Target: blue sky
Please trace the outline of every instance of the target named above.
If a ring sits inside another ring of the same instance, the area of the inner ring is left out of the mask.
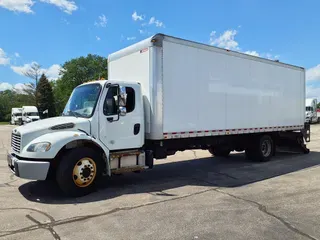
[[[21,75],[22,71],[27,69],[32,62],[38,62],[53,81],[56,77],[60,65],[72,58],[86,55],[90,53],[98,54],[106,57],[111,53],[159,32],[187,39],[273,59],[278,59],[283,62],[301,66],[307,69],[307,96],[320,98],[320,33],[319,29],[320,21],[320,1],[316,0],[303,1],[275,0],[220,0],[216,1],[212,0],[183,1],[179,0],[146,1],[118,0],[16,0],[0,0],[0,90],[6,89],[21,83],[29,82],[29,79]]]

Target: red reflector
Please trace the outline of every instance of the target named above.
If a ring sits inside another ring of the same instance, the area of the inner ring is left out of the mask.
[[[148,51],[148,48],[147,48],[140,50],[140,54],[141,53]]]

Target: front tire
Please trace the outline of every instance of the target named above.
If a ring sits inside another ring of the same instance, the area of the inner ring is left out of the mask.
[[[94,151],[93,149],[89,148],[75,148],[66,153],[62,158],[57,170],[56,175],[56,180],[61,190],[67,195],[73,197],[77,197],[84,196],[94,191],[96,183],[102,176],[103,163],[101,156]]]

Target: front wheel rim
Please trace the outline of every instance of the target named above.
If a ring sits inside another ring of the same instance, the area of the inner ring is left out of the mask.
[[[75,165],[73,169],[72,178],[76,186],[81,187],[87,187],[92,184],[96,176],[97,168],[96,170],[96,165],[92,158],[88,158],[87,157],[79,160]]]
[[[262,142],[261,149],[262,154],[264,157],[268,157],[271,153],[271,149],[273,147],[271,147],[272,145],[270,140],[265,140]]]

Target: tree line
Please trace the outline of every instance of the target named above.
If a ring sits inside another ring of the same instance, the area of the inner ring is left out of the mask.
[[[34,63],[31,66],[24,74],[27,77],[31,79],[30,83],[25,84],[24,90],[8,90],[0,92],[0,121],[10,121],[11,117],[11,109],[16,107],[19,108],[23,106],[37,106],[41,118],[52,117],[61,115],[65,105],[68,100],[70,95],[75,87],[90,80],[103,79],[107,79],[108,77],[107,58],[93,54],[88,54],[87,56],[83,56],[69,60],[63,64],[57,80],[49,81],[45,72],[41,69],[41,65]],[[42,113],[47,110],[48,110],[48,113]]]

